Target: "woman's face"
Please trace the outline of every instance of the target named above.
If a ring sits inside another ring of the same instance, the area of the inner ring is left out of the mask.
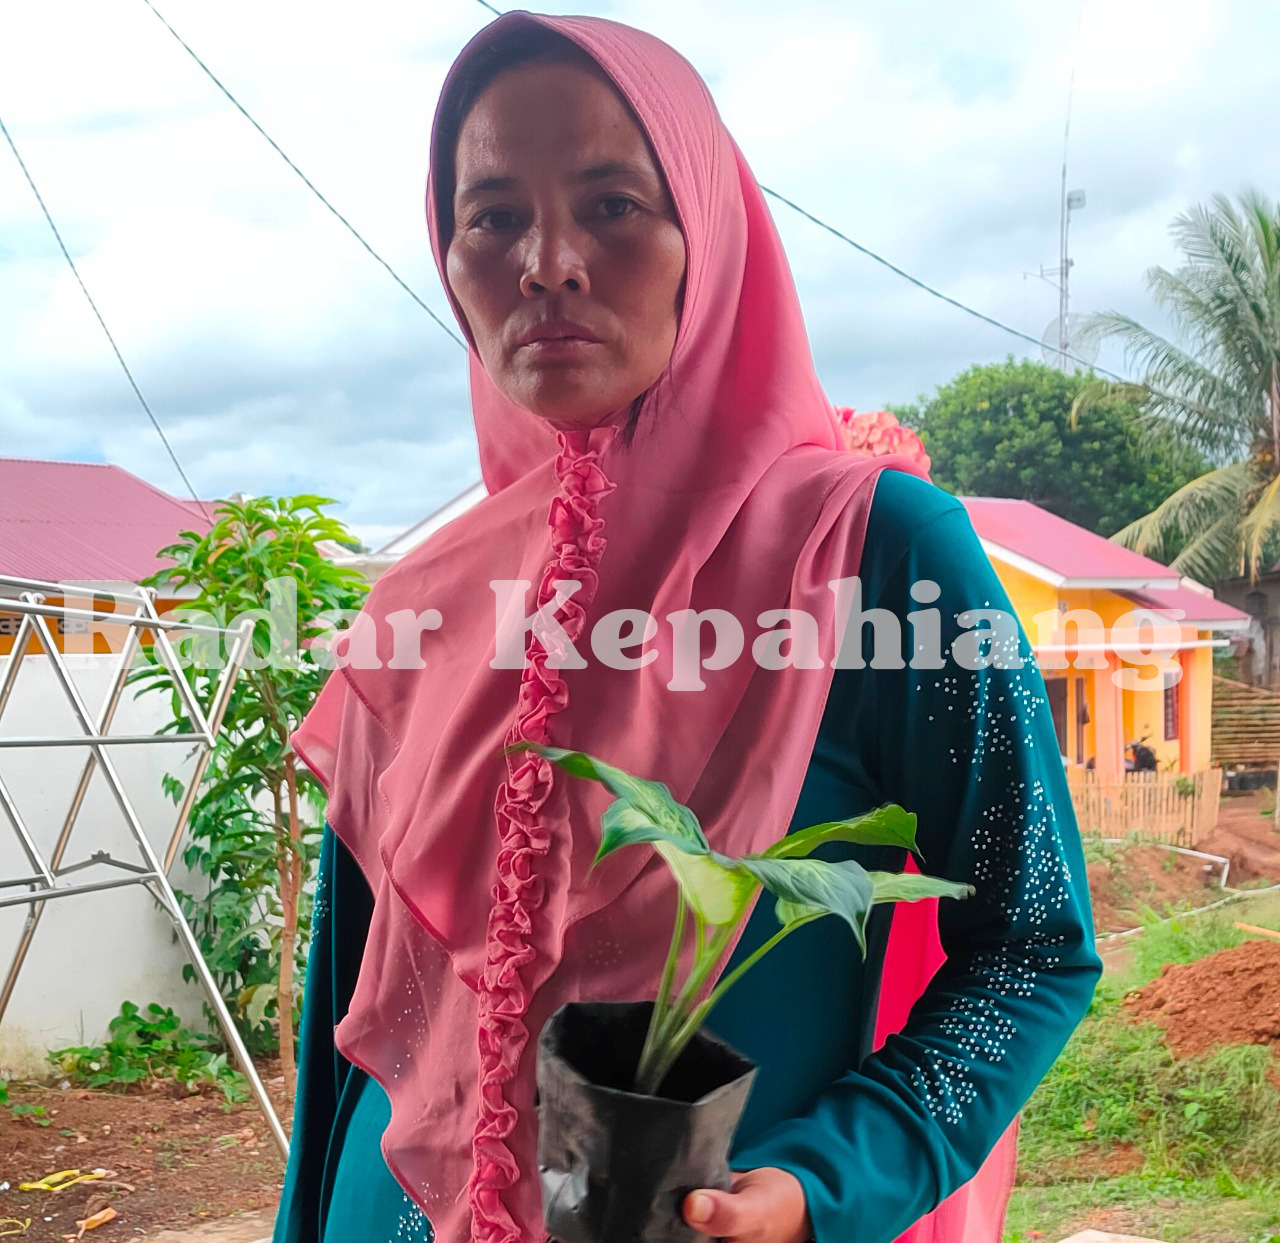
[[[463,123],[457,143],[453,233],[447,255],[447,275],[489,374],[503,395],[529,411],[565,426],[594,426],[611,413],[628,406],[658,379],[670,359],[675,339],[685,264],[685,245],[666,186],[639,125],[610,82],[591,65],[533,63],[503,72],[481,95]]]

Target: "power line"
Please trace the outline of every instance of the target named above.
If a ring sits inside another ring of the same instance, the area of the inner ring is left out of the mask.
[[[373,258],[386,270],[405,291],[457,345],[465,349],[465,343],[449,325],[433,311],[364,238],[345,216],[335,207],[278,145],[157,9],[151,0],[143,1],[216,86],[326,207],[347,229]]]
[[[1036,346],[1043,346],[1042,341],[969,306],[919,279],[814,215],[783,195],[763,185],[763,191],[866,256],[927,293],[989,325]],[[1066,351],[1056,351],[1059,355],[1121,383],[1127,383],[1124,378]]]
[[[151,0],[143,0],[151,10],[218,88],[330,211],[436,323],[459,345],[465,347],[464,342],[400,277],[293,162],[155,7]],[[1031,345],[1042,347],[1042,341],[964,303],[916,277],[810,212],[779,192],[762,185],[763,191],[818,226],[928,294],[981,321]],[[1123,377],[1069,352],[1059,351],[1061,356],[1121,383],[1127,382]],[[489,13],[499,16],[505,13],[487,0],[475,1]]]
[[[969,306],[935,288],[904,270],[821,219],[780,193],[762,185],[761,190],[866,256],[927,293],[991,326],[1038,347],[1044,346],[1042,341]],[[1128,383],[1124,378],[1066,351],[1057,351],[1059,355],[1121,383]],[[503,13],[486,0],[476,0],[482,7],[500,17]]]
[[[74,261],[66,246],[49,210],[16,146],[10,133],[0,117],[0,128],[31,189],[60,248],[106,337],[137,398],[164,446],[169,458],[195,501],[199,504],[207,520],[214,522],[207,507],[194,488],[166,435],[139,387],[97,305],[84,282]]]

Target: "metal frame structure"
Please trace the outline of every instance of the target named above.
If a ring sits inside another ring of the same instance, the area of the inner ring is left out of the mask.
[[[56,747],[89,748],[64,821],[47,859],[42,853],[0,775],[0,811],[9,822],[32,869],[32,875],[0,880],[0,908],[25,904],[30,908],[11,964],[0,990],[0,1021],[8,1007],[47,902],[136,884],[145,888],[165,912],[198,977],[224,1037],[246,1079],[280,1149],[288,1155],[288,1139],[178,901],[169,878],[236,679],[252,646],[253,622],[247,619],[236,631],[159,618],[153,591],[143,588],[112,595],[117,612],[67,607],[64,600],[73,592],[64,585],[0,576],[0,613],[21,616],[9,663],[0,680],[0,716],[2,720],[32,639],[38,642],[82,730],[80,735],[46,737],[0,736],[0,750]],[[228,656],[206,713],[183,677],[173,679],[194,731],[147,735],[111,735],[110,730],[144,632],[150,632],[155,649],[170,668],[179,668],[170,634],[221,636],[228,641]],[[171,745],[179,742],[193,746],[197,757],[162,860],[156,853],[127,794],[110,754],[116,746]],[[95,720],[73,681],[50,627],[50,619],[127,627],[107,694]],[[64,862],[92,777],[100,768],[136,847],[139,861],[120,860],[101,850],[80,861]],[[78,879],[89,868],[101,872],[95,879]],[[61,606],[45,603],[50,596],[63,599]],[[78,588],[84,596],[108,594]]]

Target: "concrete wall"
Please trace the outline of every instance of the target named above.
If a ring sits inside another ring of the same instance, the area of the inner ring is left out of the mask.
[[[1274,688],[1280,685],[1280,575],[1269,573],[1261,576],[1256,584],[1242,578],[1214,584],[1215,593],[1219,599],[1249,614],[1252,622],[1244,633],[1247,642],[1239,645],[1234,670],[1229,676],[1252,685]]]
[[[43,1069],[47,1049],[99,1041],[123,1000],[172,1006],[193,1025],[203,1026],[200,990],[181,979],[185,955],[175,942],[169,920],[141,885],[64,899],[48,903],[14,995],[0,1028],[0,1071],[30,1075]],[[87,748],[0,750],[0,773],[34,837],[47,855],[58,834],[87,753]],[[177,810],[161,791],[161,778],[167,771],[185,779],[192,770],[188,743],[116,748],[111,753],[131,801],[157,853],[164,854]],[[19,672],[14,694],[0,719],[0,737],[77,735],[81,732],[45,656],[28,656]],[[133,863],[141,860],[105,780],[97,773],[91,786],[64,862],[77,861],[100,849]],[[167,696],[148,695],[136,700],[128,689],[118,709],[112,733],[151,734],[170,717]],[[111,657],[66,656],[75,683],[94,714],[104,698],[111,677]],[[0,811],[0,879],[30,874],[29,865],[7,818]],[[28,908],[0,908],[0,981],[6,973]],[[180,888],[197,888],[178,860],[172,879]],[[105,875],[109,869],[93,868],[77,876]],[[16,895],[24,890],[5,888],[0,896]],[[0,676],[9,658],[0,656]]]

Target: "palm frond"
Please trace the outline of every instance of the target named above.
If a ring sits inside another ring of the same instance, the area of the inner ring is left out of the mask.
[[[1160,553],[1171,540],[1190,539],[1210,526],[1225,514],[1235,514],[1237,523],[1240,508],[1254,478],[1253,466],[1248,462],[1230,464],[1200,476],[1179,488],[1152,511],[1129,524],[1111,537],[1113,541],[1149,556]]]
[[[1123,345],[1127,362],[1142,371],[1145,417],[1162,421],[1184,442],[1216,459],[1246,450],[1256,435],[1254,420],[1244,414],[1248,399],[1227,381],[1175,343],[1128,316],[1113,312],[1103,312],[1090,317],[1085,330],[1092,336],[1119,338]]]
[[[1222,514],[1192,538],[1171,562],[1169,566],[1182,574],[1204,582],[1212,582],[1238,573],[1239,556],[1239,518],[1237,512],[1229,511]]]
[[[1157,266],[1147,273],[1148,288],[1155,302],[1171,316],[1175,330],[1173,338],[1147,328],[1131,317],[1113,312],[1090,317],[1089,334],[1119,339],[1129,364],[1141,371],[1140,383],[1146,388],[1145,417],[1169,434],[1220,462],[1248,457],[1260,441],[1276,441],[1267,400],[1271,376],[1280,364],[1280,206],[1258,193],[1249,191],[1235,203],[1220,195],[1177,216],[1171,231],[1185,261],[1175,272]]]
[[[1147,391],[1143,385],[1112,382],[1097,377],[1085,383],[1073,400],[1069,414],[1068,425],[1072,431],[1077,430],[1083,416],[1116,403],[1130,403],[1140,407],[1147,397]]]
[[[1280,528],[1280,475],[1276,475],[1262,489],[1240,524],[1240,531],[1246,563],[1251,580],[1255,580],[1268,546],[1272,544]]]

